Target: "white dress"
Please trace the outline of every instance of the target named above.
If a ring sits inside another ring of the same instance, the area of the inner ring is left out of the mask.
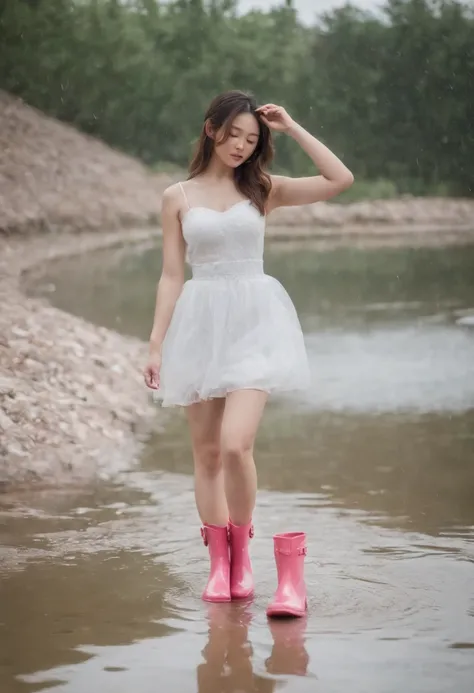
[[[229,392],[241,389],[259,389],[269,393],[305,390],[309,387],[310,375],[302,331],[294,306],[283,286],[274,278],[264,273],[263,262],[265,219],[249,200],[242,200],[223,212],[200,206],[188,207],[182,218],[182,229],[187,248],[187,260],[192,270],[192,279],[186,281],[176,305],[163,345],[159,389],[154,391],[154,398],[165,407],[186,406],[199,401],[224,396]]]

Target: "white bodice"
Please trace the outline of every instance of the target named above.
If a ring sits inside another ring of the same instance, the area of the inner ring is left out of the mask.
[[[191,207],[182,216],[182,230],[186,245],[187,260],[192,269],[192,279],[185,282],[175,307],[163,345],[159,388],[155,397],[165,406],[187,406],[200,401],[226,397],[228,393],[244,389],[255,389],[270,393],[307,389],[311,383],[303,335],[294,306],[282,285],[274,278],[264,273],[263,260],[265,217],[247,200],[242,200],[222,212],[202,206]]]
[[[192,269],[194,279],[231,276],[245,276],[263,273],[263,259],[265,224],[265,217],[247,200],[241,200],[223,212],[200,206],[192,207],[185,212],[182,219],[183,234],[187,247],[186,258]]]

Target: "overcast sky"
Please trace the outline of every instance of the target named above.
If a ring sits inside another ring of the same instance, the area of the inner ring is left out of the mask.
[[[348,0],[294,0],[294,4],[303,22],[312,22],[316,15],[331,9],[345,5]],[[267,10],[275,6],[283,5],[285,0],[239,0],[239,6],[241,11],[246,11],[250,9],[258,9]],[[351,4],[366,10],[372,10],[384,2],[380,0],[352,0]]]

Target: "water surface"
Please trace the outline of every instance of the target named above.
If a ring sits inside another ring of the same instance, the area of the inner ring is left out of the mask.
[[[200,598],[208,567],[193,501],[189,440],[182,411],[171,412],[165,432],[152,438],[138,467],[109,484],[68,493],[38,493],[8,498],[2,509],[1,619],[0,690],[10,692],[51,690],[75,693],[92,690],[122,692],[170,690],[205,693],[270,691],[342,693],[471,692],[474,685],[474,332],[456,323],[459,316],[474,305],[474,248],[317,251],[308,246],[292,248],[270,247],[266,269],[282,281],[296,303],[306,336],[315,385],[305,400],[277,399],[270,403],[259,435],[256,453],[260,487],[252,551],[258,594],[249,604],[205,605]],[[120,249],[55,263],[27,281],[28,291],[48,296],[56,305],[123,332],[148,338],[160,260],[158,248],[143,251]],[[275,587],[272,534],[297,529],[308,532],[306,574],[310,598],[308,618],[291,622],[268,623],[264,611]]]

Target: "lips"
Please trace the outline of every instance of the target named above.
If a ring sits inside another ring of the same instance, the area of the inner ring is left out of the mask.
[[[234,154],[231,154],[231,157],[237,161],[240,161],[244,158],[240,155]]]

